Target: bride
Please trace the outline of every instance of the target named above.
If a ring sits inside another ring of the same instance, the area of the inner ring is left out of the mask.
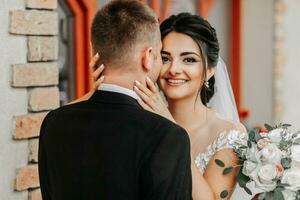
[[[199,16],[186,13],[183,13],[169,17],[161,25],[161,32],[163,47],[161,53],[163,63],[158,82],[159,88],[163,92],[165,99],[161,96],[160,92],[151,80],[147,79],[147,87],[135,81],[134,91],[140,96],[139,104],[145,109],[163,116],[173,121],[186,129],[189,134],[191,146],[193,188],[193,199],[197,200],[224,199],[251,199],[251,196],[247,196],[240,188],[236,187],[236,174],[239,168],[235,167],[233,173],[223,175],[223,169],[215,163],[215,159],[223,160],[226,166],[234,166],[238,165],[238,159],[231,146],[233,140],[238,139],[246,139],[246,131],[243,125],[239,123],[237,112],[226,67],[219,56],[219,43],[217,38],[215,29],[205,20]],[[101,75],[103,68],[95,69],[93,74],[96,88],[100,85],[105,78]],[[95,67],[97,58],[95,58],[90,62],[91,67]],[[87,99],[91,94],[90,92],[78,101]]]

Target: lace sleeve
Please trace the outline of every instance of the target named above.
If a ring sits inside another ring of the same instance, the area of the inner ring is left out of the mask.
[[[238,148],[238,147],[243,145],[247,145],[247,141],[248,137],[247,133],[243,132],[241,132],[238,130],[232,130],[228,131],[223,131],[219,136],[216,141],[216,152],[228,148]]]
[[[202,174],[203,174],[206,168],[206,167],[213,156],[215,154],[219,151],[225,149],[230,149],[237,148],[242,145],[246,145],[247,143],[247,137],[248,137],[247,133],[239,131],[240,130],[228,130],[230,131],[225,130],[227,131],[222,131],[214,142],[208,146],[204,152],[197,155],[195,159],[195,163],[198,168]]]

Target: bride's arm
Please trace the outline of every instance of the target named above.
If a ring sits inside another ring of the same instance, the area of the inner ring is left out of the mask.
[[[238,164],[238,158],[235,153],[232,149],[225,149],[216,153],[211,159],[209,163],[206,168],[204,175],[203,175],[205,180],[210,187],[215,199],[229,199],[233,192],[236,184],[236,176],[239,169],[238,167],[235,167],[231,173],[224,175],[223,172],[224,168],[218,166],[215,162],[216,159],[223,161],[225,163],[225,167],[233,166],[237,166]],[[221,193],[226,190],[228,194],[225,198],[221,198]]]
[[[220,150],[213,155],[209,162],[203,175],[205,180],[210,187],[212,191],[215,198],[216,199],[230,199],[231,196],[235,188],[236,184],[236,177],[238,172],[240,168],[238,165],[239,165],[239,159],[233,149],[224,147],[226,148]],[[245,128],[242,124],[238,123],[239,124],[233,124],[233,127],[229,128],[229,130],[237,130],[239,134],[243,134],[247,132]],[[234,166],[233,171],[229,173],[224,175],[223,172],[226,167],[231,167],[229,166]],[[223,167],[221,167],[217,165],[215,161],[217,159],[222,161],[226,165]],[[227,191],[228,195],[224,198],[220,196],[223,191]]]
[[[195,164],[192,158],[191,168],[192,170],[192,188],[193,188],[192,192],[193,200],[213,200],[215,199],[212,191],[210,186],[198,169]]]
[[[83,101],[87,100],[91,97],[94,92],[101,84],[104,80],[104,76],[101,76],[102,73],[104,69],[104,65],[103,64],[98,67],[97,68],[97,63],[100,57],[98,53],[97,54],[93,56],[89,64],[89,68],[90,68],[92,72],[93,82],[93,86],[92,90],[87,93],[83,96],[73,101],[68,103],[69,104],[77,103]]]

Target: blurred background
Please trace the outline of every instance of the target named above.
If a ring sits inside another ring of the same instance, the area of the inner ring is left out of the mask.
[[[39,188],[37,169],[38,136],[41,123],[47,112],[81,96],[87,92],[91,86],[90,72],[88,66],[90,55],[89,43],[90,39],[90,25],[96,11],[110,0],[0,0],[0,54],[1,58],[0,67],[0,199],[11,200],[34,200],[41,199]],[[300,130],[300,85],[297,80],[300,75],[300,28],[298,24],[300,20],[300,0],[295,0],[144,0],[156,13],[162,20],[172,14],[183,12],[189,12],[201,15],[209,21],[216,29],[221,46],[221,55],[227,65],[231,80],[241,120],[248,128],[257,127],[262,128],[264,123],[275,124],[282,122],[293,124],[294,129]]]

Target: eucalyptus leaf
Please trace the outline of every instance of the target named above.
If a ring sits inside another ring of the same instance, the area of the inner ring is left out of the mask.
[[[270,131],[274,129],[272,126],[266,123],[264,125],[267,130]]]
[[[277,186],[278,188],[282,188],[290,186],[290,184],[284,183],[279,182],[278,184],[277,182]]]
[[[261,138],[262,140],[262,137],[259,133],[255,133],[254,140],[255,138],[255,142],[258,142]]]
[[[290,158],[282,158],[281,161],[281,165],[282,165],[284,169],[288,169],[291,168],[292,159]]]
[[[233,171],[233,167],[231,166],[232,167],[228,167],[223,170],[223,175],[226,175]]]
[[[250,142],[248,139],[247,144],[250,149],[252,146],[251,140]]]
[[[241,168],[237,176],[237,181],[240,187],[244,188],[245,186],[246,188],[246,184],[250,181],[250,178],[242,173],[242,169]]]
[[[274,197],[273,195],[274,200],[284,200],[284,197],[281,191],[276,189],[274,191]]]
[[[247,187],[245,187],[247,186],[243,187],[246,192],[250,195],[252,195],[252,194],[251,190]]]
[[[241,149],[237,149],[235,150],[236,154],[240,155],[238,156],[242,155],[242,150]]]
[[[258,196],[258,200],[264,200],[266,197],[266,193],[264,192],[265,193],[260,193]]]
[[[291,127],[291,124],[282,124],[283,127]]]
[[[252,128],[252,131],[251,129],[248,135],[249,137],[249,141],[253,141],[254,143],[255,139],[255,132]]]
[[[223,190],[220,194],[221,199],[222,198],[226,198],[228,195],[228,191],[227,190]]]
[[[298,138],[294,140],[294,144],[300,144],[300,138]]]
[[[221,167],[225,167],[225,166],[224,162],[218,159],[215,159],[215,163],[219,166]]]
[[[282,150],[290,148],[292,145],[292,141],[290,141],[282,140],[279,144],[279,148]]]

